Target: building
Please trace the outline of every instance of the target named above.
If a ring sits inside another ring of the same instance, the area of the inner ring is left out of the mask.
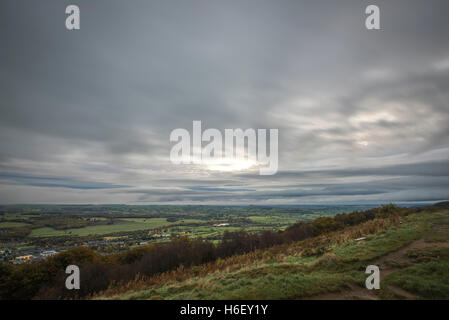
[[[34,256],[32,255],[26,255],[24,256],[19,256],[14,258],[12,262],[14,263],[12,264],[19,264],[30,263],[34,258]]]
[[[48,251],[43,251],[41,254],[41,256],[45,257],[52,256],[58,253],[54,250],[46,250]]]
[[[229,223],[223,223],[219,224],[214,224],[214,227],[222,227],[229,226]]]

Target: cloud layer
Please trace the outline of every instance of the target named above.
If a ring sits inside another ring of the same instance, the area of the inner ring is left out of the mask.
[[[364,9],[371,1],[296,1],[247,0],[133,1],[132,5],[116,0],[76,1],[81,10],[81,31],[65,30],[65,8],[71,1],[2,1],[0,8],[0,203],[285,203],[407,201],[435,201],[449,199],[449,41],[448,2],[443,0],[419,1],[375,1],[381,9],[381,31],[367,31],[364,26]],[[205,128],[279,128],[279,172],[274,176],[261,177],[256,170],[228,172],[211,171],[202,166],[171,164],[169,134],[175,128],[191,129],[193,120],[201,120]]]

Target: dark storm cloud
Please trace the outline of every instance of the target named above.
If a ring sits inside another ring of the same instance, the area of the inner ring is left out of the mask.
[[[331,198],[335,201],[388,200],[397,201],[446,199],[449,161],[449,39],[447,14],[449,7],[448,1],[376,0],[381,9],[381,31],[367,31],[364,26],[364,8],[373,1],[221,0],[158,1],[78,0],[81,11],[81,31],[67,31],[64,26],[65,8],[71,1],[50,0],[34,1],[0,1],[0,168],[4,176],[0,180],[0,202],[31,201],[55,202],[92,201],[82,190],[91,187],[100,191],[94,198],[112,202],[116,197],[125,202],[219,202],[320,201]],[[253,172],[219,172],[196,166],[173,166],[169,160],[169,133],[176,128],[192,129],[192,120],[202,120],[203,128],[279,128],[280,167],[277,176],[263,177]]]

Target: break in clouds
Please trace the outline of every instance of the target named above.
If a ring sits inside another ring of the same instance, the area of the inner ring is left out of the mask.
[[[244,204],[344,202],[436,201],[449,199],[449,4],[445,1],[378,0],[366,1],[233,0],[145,1],[75,1],[81,11],[81,30],[69,31],[65,28],[65,9],[72,1],[16,1],[0,1],[0,203],[145,203]],[[257,167],[238,170],[217,170],[206,165],[173,165],[170,161],[170,132],[177,127],[191,130],[193,120],[200,120],[205,128],[275,128],[279,130],[279,169],[275,176],[259,176]],[[381,30],[366,30],[364,9],[370,4],[379,5],[381,12]]]

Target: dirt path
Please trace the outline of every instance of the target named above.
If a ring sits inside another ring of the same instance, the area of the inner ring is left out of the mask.
[[[380,270],[381,286],[382,288],[382,280],[395,271],[396,271],[402,268],[396,266],[404,265],[410,263],[411,259],[407,257],[406,252],[413,249],[415,250],[439,247],[449,247],[449,242],[435,242],[433,243],[425,242],[422,238],[407,245],[396,251],[390,253],[372,262],[373,265],[377,265]],[[340,292],[330,293],[314,296],[306,299],[311,300],[381,300],[375,293],[375,290],[370,290],[351,283],[347,283],[350,288]],[[415,299],[419,297],[398,287],[390,285],[387,286],[388,290],[394,293],[398,298],[407,299]]]

